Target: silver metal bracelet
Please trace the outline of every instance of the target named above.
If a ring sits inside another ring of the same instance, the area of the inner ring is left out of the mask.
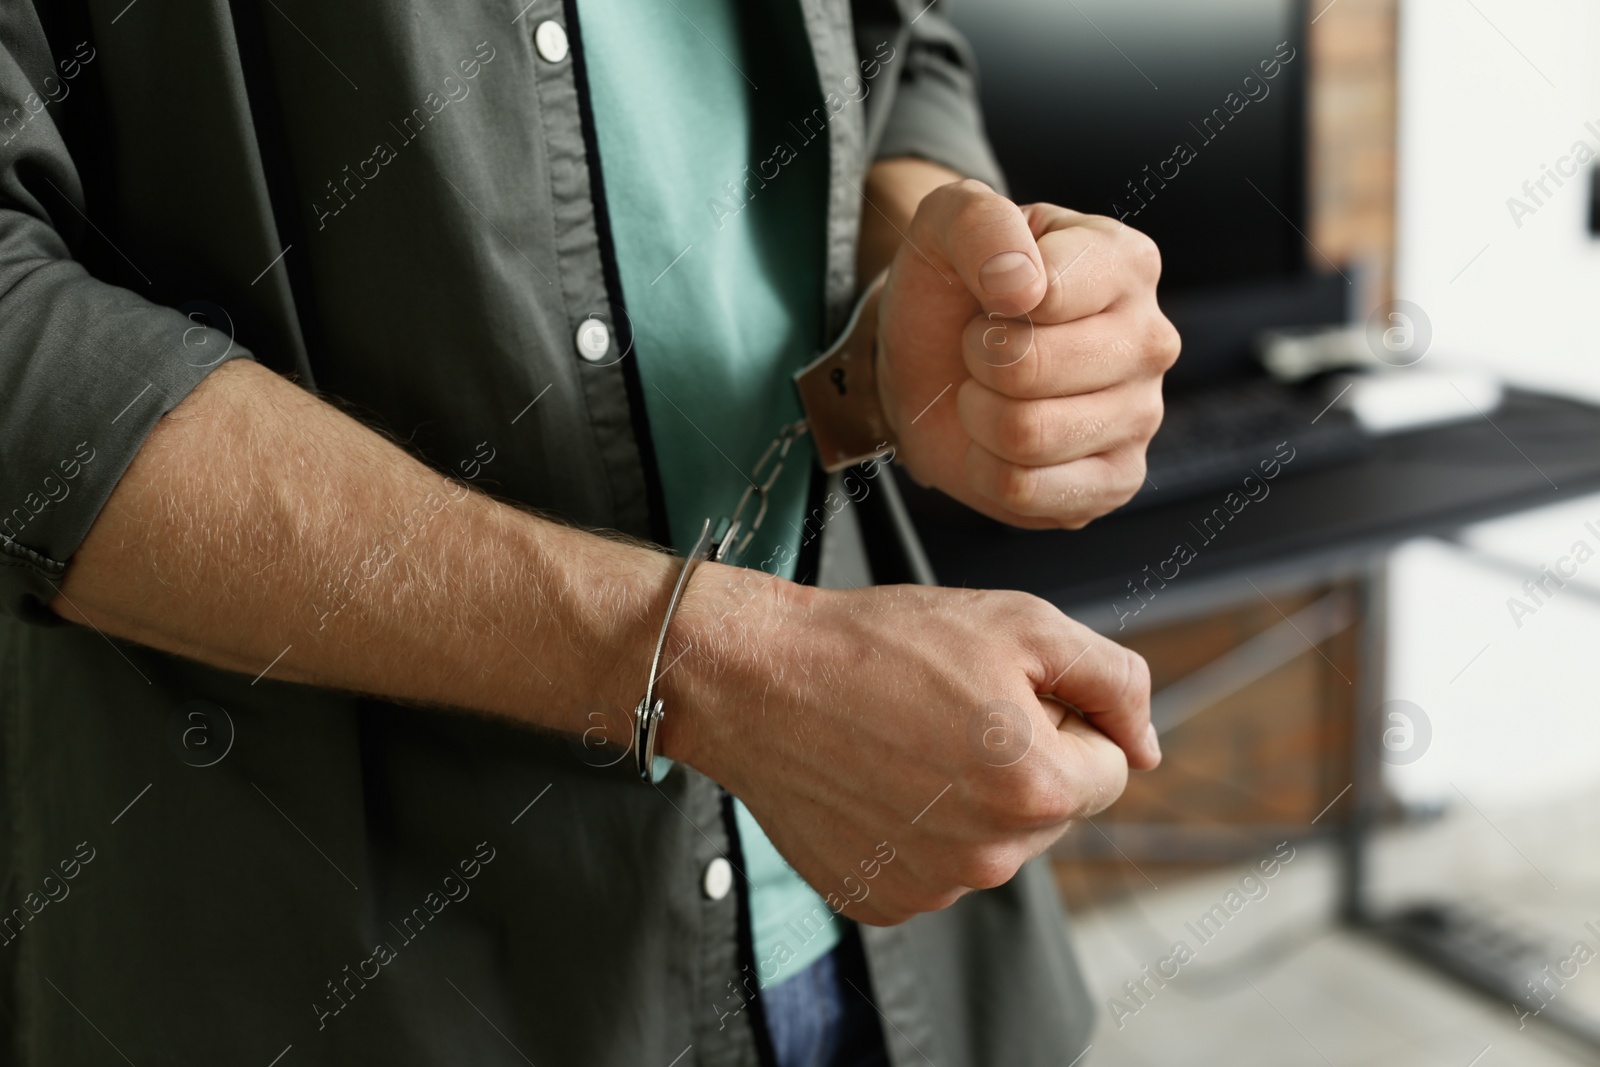
[[[652,660],[645,694],[635,709],[634,740],[635,762],[642,781],[648,784],[652,782],[657,731],[664,712],[664,700],[655,695],[665,646],[670,625],[690,577],[700,562],[707,559],[715,562],[721,559],[737,536],[739,523],[725,519],[721,522],[714,538],[709,517],[704,521],[701,533],[686,558],[671,595]]]

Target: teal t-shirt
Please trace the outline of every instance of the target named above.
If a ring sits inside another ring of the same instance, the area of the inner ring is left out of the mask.
[[[686,552],[705,520],[730,515],[762,454],[783,426],[802,417],[790,375],[818,352],[822,327],[828,156],[826,143],[813,126],[792,126],[813,114],[821,95],[797,5],[691,0],[643,4],[626,0],[579,0],[587,72],[619,272],[651,429],[674,547]],[[742,803],[734,804],[748,883],[758,981],[766,987],[792,976],[836,945],[842,921],[784,861]],[[808,439],[800,441],[771,491],[765,521],[743,562],[792,578],[813,459]]]

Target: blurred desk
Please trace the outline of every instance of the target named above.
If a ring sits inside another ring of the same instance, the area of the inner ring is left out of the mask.
[[[1257,597],[1247,578],[1262,591],[1363,575],[1395,543],[1417,536],[1447,534],[1466,524],[1600,490],[1600,406],[1509,389],[1505,403],[1487,418],[1376,440],[1369,455],[1344,464],[1299,473],[1290,462],[1269,484],[1270,495],[1243,508],[1207,543],[1196,528],[1223,501],[1224,491],[1106,517],[1079,531],[1020,531],[984,518],[941,495],[899,479],[901,493],[931,569],[941,585],[1024,590],[1042,596],[1096,631],[1111,634],[1208,612],[1240,599]],[[1131,595],[1128,582],[1142,586],[1149,573],[1171,557],[1177,541],[1193,546],[1196,556],[1143,603]]]
[[[1232,513],[1222,505],[1226,490],[1107,517],[1080,531],[1019,531],[977,515],[940,494],[899,481],[904,506],[891,500],[890,511],[909,547],[901,579],[879,545],[873,561],[878,580],[933,580],[942,585],[1023,590],[1044,597],[1084,624],[1113,637],[1316,586],[1354,581],[1360,590],[1358,611],[1331,596],[1320,614],[1283,615],[1282,634],[1254,649],[1239,649],[1239,664],[1207,666],[1155,695],[1157,726],[1170,726],[1209,707],[1229,691],[1213,677],[1191,684],[1200,673],[1249,682],[1273,656],[1298,655],[1360,618],[1362,622],[1350,786],[1328,800],[1342,844],[1342,918],[1494,997],[1526,1001],[1525,961],[1542,958],[1538,946],[1508,946],[1502,932],[1461,919],[1449,905],[1423,904],[1389,916],[1374,915],[1366,899],[1367,843],[1383,807],[1380,763],[1384,669],[1385,560],[1391,547],[1411,537],[1450,534],[1467,524],[1600,490],[1600,407],[1552,396],[1509,389],[1503,406],[1483,418],[1376,440],[1367,456],[1336,466],[1296,472],[1291,462],[1267,484],[1271,491]],[[1600,1048],[1600,1023],[1580,1017],[1557,1019],[1553,1004],[1545,1017]],[[1190,545],[1194,556],[1172,570],[1176,544]],[[1216,507],[1225,509],[1206,532],[1201,527]],[[1171,698],[1187,685],[1192,692],[1179,701]]]

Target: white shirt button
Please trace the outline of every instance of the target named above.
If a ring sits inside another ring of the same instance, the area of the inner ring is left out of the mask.
[[[567,57],[569,46],[568,38],[564,28],[560,23],[553,20],[547,20],[538,24],[534,32],[534,41],[537,51],[542,58],[551,63],[559,63]]]
[[[717,857],[706,866],[702,881],[702,889],[707,898],[714,901],[720,901],[726,897],[733,885],[733,871],[730,862],[725,858]]]
[[[579,353],[586,361],[598,362],[607,356],[611,342],[610,330],[606,323],[599,319],[590,317],[582,321],[576,330],[576,346]]]

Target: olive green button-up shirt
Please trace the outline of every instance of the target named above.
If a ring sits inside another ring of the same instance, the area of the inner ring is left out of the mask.
[[[136,1064],[745,1065],[764,1054],[743,891],[708,895],[707,867],[738,854],[729,797],[683,766],[655,787],[640,786],[626,766],[595,767],[578,744],[496,723],[232,674],[63,624],[44,609],[74,552],[152,425],[222,360],[250,357],[353,405],[440,468],[575,522],[664,539],[666,526],[610,238],[584,78],[586,40],[571,4],[550,0],[56,0],[0,6],[0,604],[0,1063],[36,1067],[127,1061]],[[895,927],[862,931],[894,1065],[1066,1065],[1084,1049],[1090,1013],[1047,870],[1035,864],[1006,885]],[[826,132],[829,175],[824,277],[829,333],[851,304],[862,173],[873,158],[913,154],[998,182],[980,133],[963,44],[920,0],[799,0],[824,105],[798,123]]]

